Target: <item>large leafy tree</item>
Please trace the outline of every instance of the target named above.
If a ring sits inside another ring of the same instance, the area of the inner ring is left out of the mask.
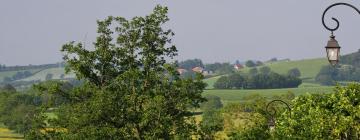
[[[190,138],[197,131],[188,107],[198,107],[200,102],[204,101],[200,94],[205,87],[200,75],[195,79],[181,79],[176,71],[176,66],[174,64],[165,62],[169,58],[173,58],[177,53],[176,47],[171,44],[171,37],[175,34],[170,30],[164,30],[161,26],[169,20],[166,7],[157,6],[154,10],[152,14],[144,17],[135,17],[130,20],[120,17],[109,17],[102,21],[98,21],[98,36],[94,44],[94,49],[88,50],[81,44],[72,42],[64,45],[61,51],[65,54],[64,59],[67,64],[66,70],[74,72],[78,78],[85,81],[83,85],[75,88],[69,92],[65,92],[58,88],[41,88],[43,92],[57,94],[67,98],[68,103],[62,105],[56,109],[57,119],[53,120],[48,127],[65,128],[66,131],[54,131],[53,135],[47,135],[46,137],[57,137],[69,139],[168,139],[177,137],[186,138]],[[38,133],[36,129],[28,136],[44,135],[44,133]]]

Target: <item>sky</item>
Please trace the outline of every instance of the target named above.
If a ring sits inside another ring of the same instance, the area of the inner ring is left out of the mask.
[[[97,0],[56,0],[52,1],[46,0],[0,0],[0,64],[13,65],[44,64],[62,61],[61,46],[66,43],[72,41],[84,42],[90,46],[96,37],[96,20],[101,20],[109,16],[118,16],[129,18],[136,16],[144,16],[152,12],[153,8],[158,4],[169,7],[168,13],[170,20],[165,26],[176,32],[173,40],[179,51],[179,55],[175,59],[182,60],[197,58],[202,59],[205,63],[245,61],[250,59],[266,61],[274,57],[281,59],[288,58],[294,60],[323,57],[326,55],[324,48],[329,38],[330,32],[325,29],[321,22],[321,16],[326,7],[338,1],[328,0],[226,0],[222,1],[216,0],[110,0],[103,1]],[[325,18],[329,26],[336,24],[329,19],[336,16],[340,22],[340,28],[334,33],[342,48],[340,54],[346,54],[359,50],[360,16],[352,8],[340,6],[330,10]],[[350,3],[360,8],[360,1],[341,1]]]

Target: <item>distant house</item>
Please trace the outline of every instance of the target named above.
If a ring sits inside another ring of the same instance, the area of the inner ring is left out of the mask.
[[[186,69],[182,69],[181,68],[177,69],[177,70],[179,74],[182,74],[188,71]]]
[[[243,68],[245,68],[240,64],[235,64],[234,67],[234,69],[239,70]]]
[[[203,68],[199,67],[195,67],[191,70],[198,73],[201,73],[205,70]]]

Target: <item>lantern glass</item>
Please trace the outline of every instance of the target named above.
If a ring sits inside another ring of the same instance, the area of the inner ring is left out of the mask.
[[[331,61],[337,61],[339,60],[338,56],[339,58],[339,53],[340,49],[338,48],[326,48],[328,60]]]
[[[330,64],[334,66],[335,65],[339,62],[340,47],[336,39],[335,40],[335,36],[331,35],[326,47],[325,47],[326,49],[328,61],[330,62]]]

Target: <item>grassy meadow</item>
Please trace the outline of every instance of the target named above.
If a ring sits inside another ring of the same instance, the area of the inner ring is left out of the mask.
[[[294,93],[296,97],[297,96],[302,95],[307,93],[311,94],[316,93],[330,93],[333,91],[334,87],[326,86],[318,86],[316,87],[306,87],[294,88],[274,89],[266,89],[246,90],[214,90],[216,89],[210,90],[204,90],[203,95],[213,95],[217,96],[221,98],[223,103],[225,104],[231,102],[241,102],[245,96],[258,95],[263,96],[270,99],[274,96],[277,95],[281,95],[290,92]]]

